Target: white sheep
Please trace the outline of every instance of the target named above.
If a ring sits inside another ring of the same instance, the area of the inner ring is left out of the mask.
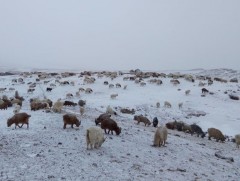
[[[168,133],[167,129],[164,125],[164,127],[160,126],[161,127],[158,127],[155,133],[154,137],[153,146],[157,146],[159,147],[163,145],[164,146],[166,142]]]
[[[239,134],[235,135],[235,137],[236,147],[239,148],[240,142],[240,134]]]
[[[110,106],[109,104],[108,107],[106,109],[106,113],[109,114],[114,115],[112,114],[116,115],[117,114]]]
[[[77,97],[80,97],[80,91],[77,91],[76,94]]]
[[[117,99],[115,98],[119,95],[117,94],[112,94],[110,95],[111,99]]]
[[[67,100],[69,97],[69,99],[73,97],[73,94],[69,93],[67,93],[66,96]]]
[[[86,133],[86,137],[87,149],[89,149],[89,144],[90,146],[90,147],[92,150],[94,146],[94,148],[99,148],[103,144],[105,140],[103,132],[101,128],[97,127],[93,126],[95,127],[91,127],[87,129]]]
[[[89,94],[93,92],[94,91],[90,88],[86,88],[85,93]]]
[[[171,102],[165,101],[164,103],[164,107],[169,108],[171,108],[172,107],[170,103]]]
[[[16,114],[20,112],[21,106],[17,104],[15,104],[14,108],[13,113]]]
[[[54,112],[61,113],[63,106],[64,103],[60,101],[60,99],[56,102],[55,102],[52,109]]]

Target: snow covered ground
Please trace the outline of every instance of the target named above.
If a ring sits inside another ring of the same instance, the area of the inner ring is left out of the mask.
[[[16,83],[12,85],[11,79],[22,77],[20,75],[0,76],[0,88],[6,87],[7,91],[0,93],[0,98],[4,95],[14,97],[14,91],[9,91],[9,87],[14,87],[25,100],[22,107],[21,112],[26,112],[31,115],[29,129],[21,128],[7,127],[6,120],[13,115],[13,107],[6,110],[0,110],[1,123],[0,128],[0,180],[130,180],[217,180],[240,180],[240,149],[237,149],[235,144],[231,142],[219,143],[213,140],[203,139],[170,129],[166,146],[158,148],[151,146],[156,128],[152,127],[145,127],[141,122],[138,126],[131,115],[121,113],[120,108],[136,109],[136,114],[143,114],[151,120],[156,116],[162,125],[175,119],[191,124],[196,123],[201,126],[204,132],[211,127],[219,129],[226,135],[233,136],[240,133],[240,106],[239,101],[229,99],[228,94],[224,94],[225,91],[231,92],[235,91],[235,94],[240,95],[240,88],[239,83],[222,83],[214,81],[213,85],[205,86],[213,95],[208,94],[204,97],[200,96],[202,87],[198,87],[199,79],[193,83],[180,78],[180,85],[174,85],[170,82],[171,78],[160,78],[163,82],[162,86],[147,82],[152,78],[144,79],[146,86],[141,86],[133,81],[123,81],[123,77],[131,75],[125,74],[112,80],[107,77],[99,78],[95,75],[96,80],[94,84],[87,84],[83,82],[84,77],[79,78],[78,75],[60,79],[75,82],[75,86],[68,85],[62,86],[58,85],[50,92],[45,91],[50,83],[55,83],[55,78],[45,79],[51,81],[47,84],[43,84],[43,79],[36,87],[33,93],[27,93],[28,82],[35,82],[37,76],[24,78],[25,84]],[[108,138],[99,150],[86,150],[85,132],[88,127],[96,125],[94,121],[101,113],[105,112],[108,105],[116,109],[118,116],[112,116],[123,130],[119,136],[113,135],[104,135]],[[35,111],[30,111],[29,99],[38,97],[42,100],[44,95],[54,102],[61,98],[66,101],[66,93],[72,93],[74,97],[69,100],[77,103],[79,99],[87,100],[85,115],[79,116],[79,106],[73,107],[64,107],[63,114],[47,113],[41,110]],[[65,112],[75,113],[81,121],[80,128],[68,128],[64,130],[62,117]],[[92,94],[81,93],[79,98],[74,95],[80,87],[94,89]],[[217,151],[221,151],[221,154],[227,157],[233,157],[234,163],[214,156]],[[201,74],[210,75],[209,71],[196,70],[183,72],[190,74],[197,75]],[[120,83],[122,87],[110,89],[107,85],[102,84],[105,80],[113,84]],[[207,115],[197,117],[188,115],[188,113],[203,112]],[[172,104],[172,108],[163,108],[164,101],[168,101]],[[119,94],[115,100],[109,97],[114,93]],[[178,108],[179,102],[183,102],[183,109]],[[185,93],[187,89],[192,90],[187,97]],[[156,108],[156,102],[160,102],[160,108]],[[127,85],[127,89],[123,90],[123,85]],[[225,76],[227,80],[233,76]],[[217,75],[222,71],[216,70]],[[211,70],[211,75],[216,76]],[[232,73],[239,75],[236,71]]]

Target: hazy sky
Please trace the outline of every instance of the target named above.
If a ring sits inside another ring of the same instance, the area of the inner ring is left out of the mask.
[[[240,69],[240,0],[128,0],[16,0],[0,0],[0,65],[4,66],[44,68],[102,69],[135,69],[135,68],[156,70],[206,68],[227,68]]]

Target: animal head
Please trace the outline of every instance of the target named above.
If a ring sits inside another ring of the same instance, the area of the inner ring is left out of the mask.
[[[13,123],[13,119],[11,118],[10,117],[7,121],[7,126],[10,127]]]
[[[117,127],[116,131],[116,135],[119,135],[121,132],[121,127]]]

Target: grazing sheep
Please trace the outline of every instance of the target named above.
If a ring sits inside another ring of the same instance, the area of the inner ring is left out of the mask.
[[[157,108],[160,108],[160,102],[157,102],[156,105]]]
[[[221,131],[215,128],[209,128],[208,131],[208,139],[211,140],[211,137],[215,138],[217,142],[220,140],[223,142],[225,141],[225,138]]]
[[[70,98],[69,99],[73,97],[73,94],[69,93],[67,93],[66,96],[66,98]]]
[[[18,125],[19,128],[23,128],[21,127],[25,124],[27,124],[27,128],[29,128],[29,118],[32,116],[27,114],[28,113],[22,112],[24,113],[18,113],[16,114],[12,117],[7,120],[7,126],[9,127],[13,124],[15,124],[15,129],[16,129]],[[20,122],[21,124],[23,125],[19,126]]]
[[[64,115],[63,116],[63,120],[64,124],[63,129],[66,129],[66,125],[68,124],[72,125],[71,126],[72,129],[74,124],[78,127],[79,127],[81,123],[77,118],[75,115],[70,114],[66,114]]]
[[[104,85],[108,85],[109,84],[108,81],[104,81]]]
[[[109,104],[108,107],[106,109],[106,113],[112,115],[117,115],[117,114],[110,106]]]
[[[36,90],[31,88],[30,88],[26,91],[29,93],[32,93]]]
[[[8,103],[5,101],[4,100],[2,104],[0,104],[0,110],[3,110],[1,109],[6,110],[7,110],[8,106]]]
[[[86,88],[85,93],[89,94],[93,92],[94,91],[90,88]]]
[[[85,111],[84,107],[80,106],[80,111],[81,117],[83,115]]]
[[[4,92],[7,88],[0,88],[0,92]]]
[[[186,133],[192,133],[192,130],[190,125],[185,123],[182,125],[182,131]]]
[[[64,101],[64,104],[62,105],[67,106],[76,106],[78,104],[71,101]]]
[[[191,91],[192,90],[186,90],[185,93],[185,95],[189,95]]]
[[[117,83],[116,86],[116,88],[121,88],[121,84]]]
[[[175,126],[174,127],[174,122],[168,122],[167,124],[166,122],[166,126],[169,130],[170,129],[174,130]]]
[[[100,123],[101,123],[102,120],[106,119],[111,117],[111,115],[107,113],[105,113],[101,114],[98,118],[95,119],[96,126],[97,125]]]
[[[81,92],[85,92],[85,89],[83,88],[79,88],[80,93]]]
[[[46,89],[47,92],[51,92],[52,90],[52,88],[48,87]]]
[[[192,134],[197,133],[198,138],[200,134],[202,138],[204,138],[206,134],[206,133],[203,132],[201,128],[197,125],[196,124],[192,124],[191,126],[190,124],[192,132],[191,135],[194,135]]]
[[[115,98],[119,95],[117,94],[112,94],[110,95],[111,99],[117,99]]]
[[[134,118],[135,121],[136,119],[138,125],[141,121],[142,122],[146,125],[144,126],[149,125],[147,126],[151,125],[151,123],[148,118],[145,117],[140,115],[140,116],[135,115]]]
[[[13,113],[16,114],[20,112],[21,106],[17,104],[15,104],[14,108]]]
[[[146,83],[145,82],[141,82],[140,85],[141,86],[146,86]]]
[[[109,88],[113,88],[115,86],[113,84],[109,84]]]
[[[158,123],[158,121],[157,117],[154,117],[153,120],[153,126],[156,127],[157,127]]]
[[[86,100],[79,100],[78,103],[78,105],[82,107],[86,105]]]
[[[205,89],[207,88],[202,88],[202,94],[209,93],[209,90]]]
[[[235,137],[236,147],[239,148],[240,142],[240,134],[239,134],[235,135]]]
[[[172,107],[170,103],[171,102],[165,101],[164,103],[164,107],[169,108],[171,108]]]
[[[156,147],[164,146],[166,142],[167,138],[168,132],[166,128],[167,127],[158,127],[155,133],[154,137],[153,146],[158,146]]]
[[[57,102],[55,102],[52,109],[54,112],[61,113],[63,106],[63,101],[62,103],[59,99]]]
[[[49,109],[49,104],[46,102],[34,102],[34,101],[30,103],[31,112],[33,110],[34,111],[42,109]]]
[[[101,128],[104,129],[105,133],[108,134],[109,134],[111,130],[111,133],[112,135],[114,130],[117,136],[118,135],[121,133],[121,128],[119,127],[118,126],[116,122],[110,118],[105,118],[107,119],[103,119],[101,122]],[[108,133],[106,131],[108,128]]]
[[[179,109],[182,109],[183,105],[183,102],[182,102],[178,104]]]
[[[86,133],[86,137],[87,149],[89,149],[89,144],[90,146],[90,148],[93,149],[93,147],[97,149],[97,148],[101,147],[101,146],[104,142],[105,141],[103,132],[101,128],[97,127],[91,127],[87,129]]]

